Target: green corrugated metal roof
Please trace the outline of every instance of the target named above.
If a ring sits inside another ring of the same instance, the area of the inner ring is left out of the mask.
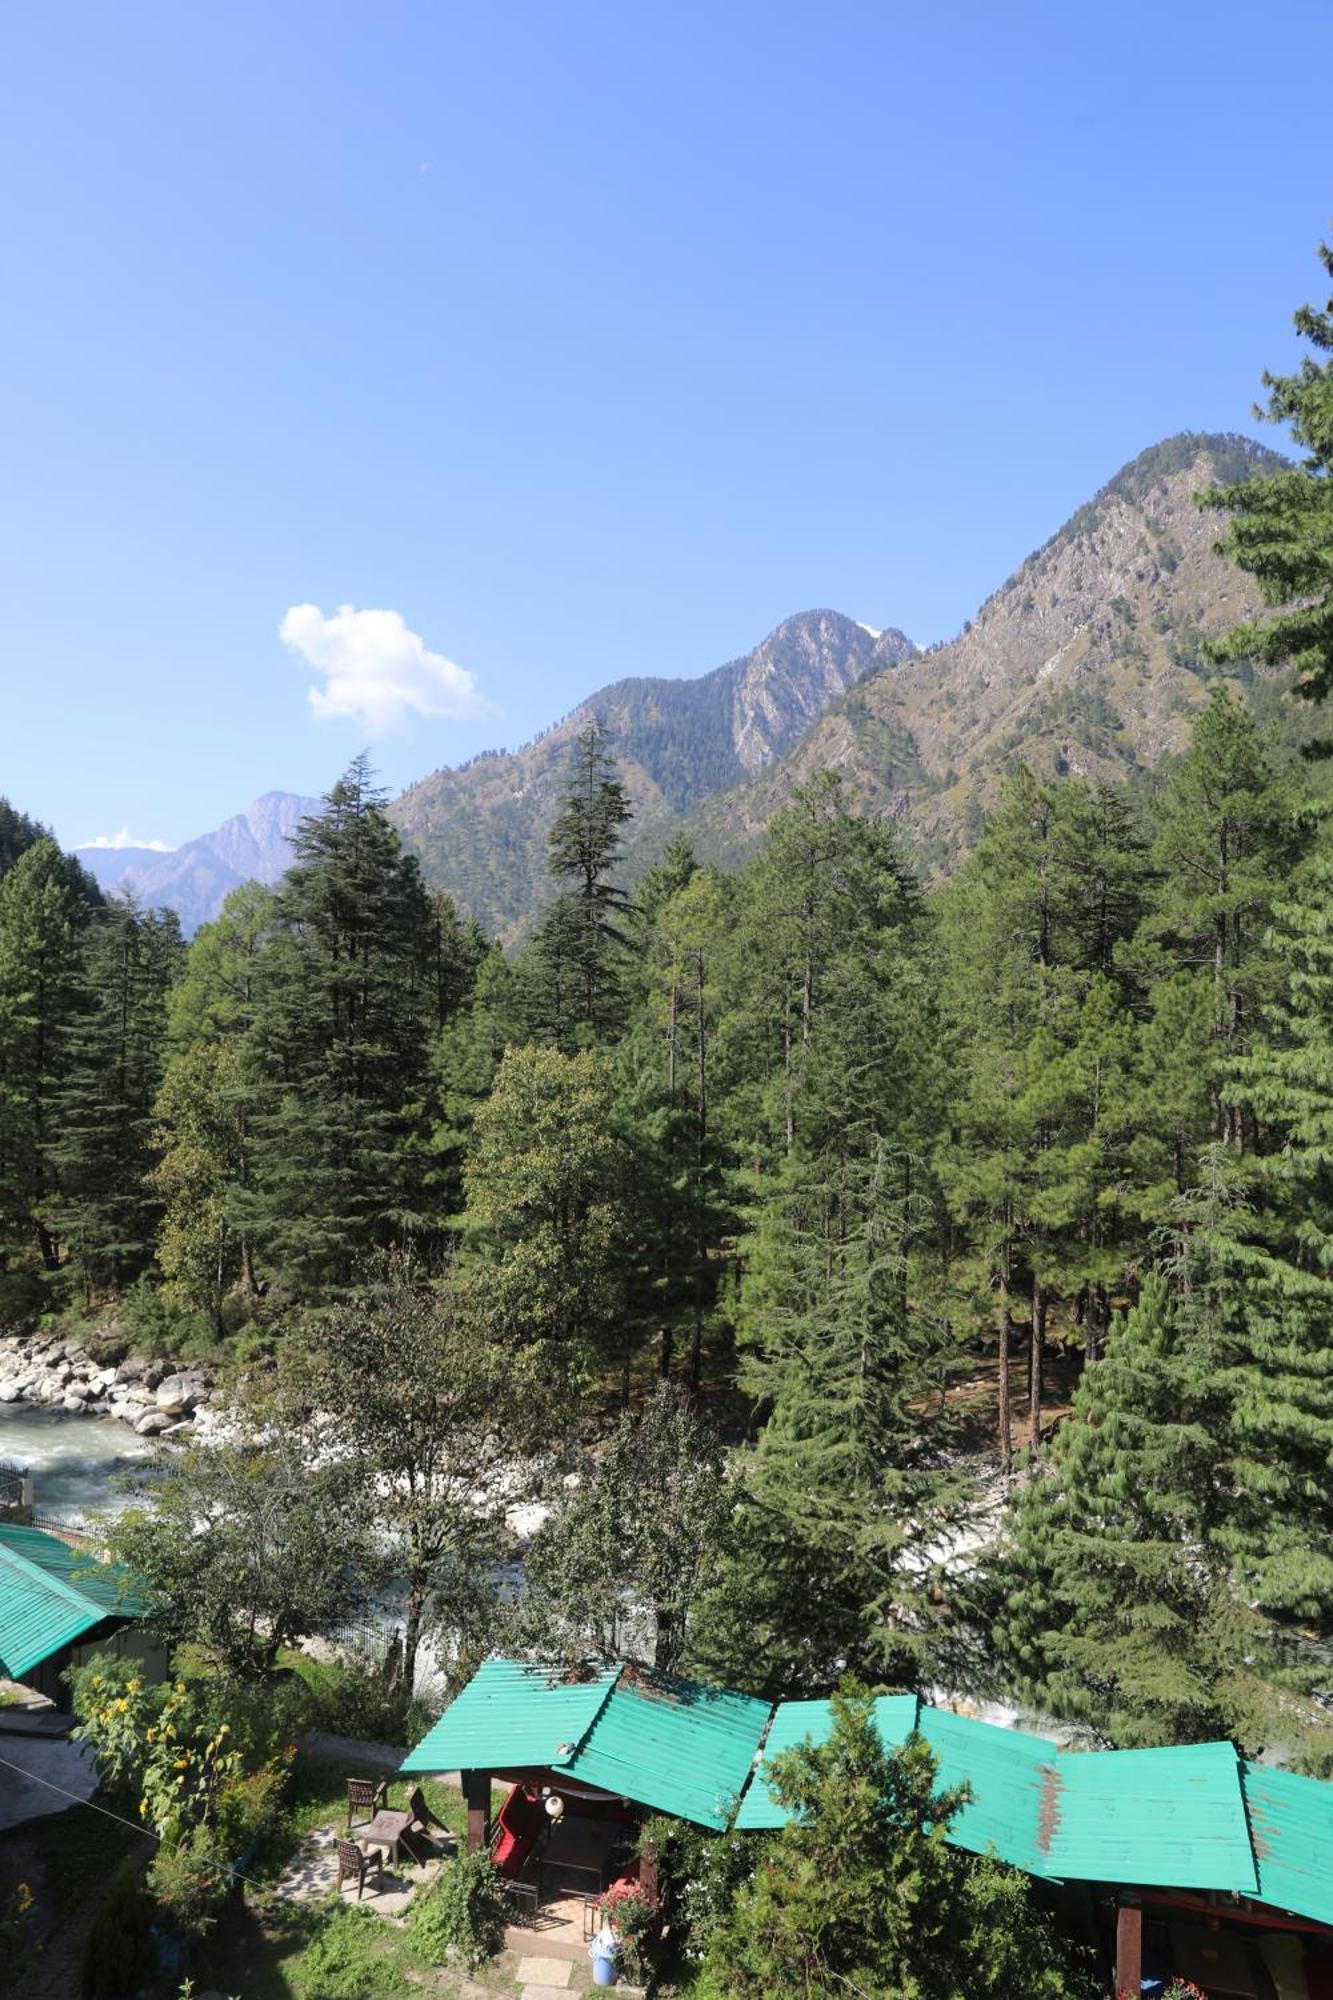
[[[511,1770],[561,1765],[589,1731],[618,1677],[618,1669],[610,1669],[576,1682],[546,1669],[508,1660],[493,1660],[485,1663],[455,1698],[433,1729],[409,1754],[401,1768],[406,1772],[423,1773],[459,1769]]]
[[[17,1680],[111,1616],[131,1617],[146,1607],[125,1570],[73,1549],[58,1538],[34,1528],[0,1524],[0,1675]]]
[[[1323,1781],[1245,1763],[1240,1768],[1262,1901],[1323,1923],[1333,1924],[1333,1786]]]
[[[1052,1874],[1039,1845],[1042,1797],[1042,1774],[1055,1754],[1055,1745],[1046,1739],[922,1704],[918,1728],[937,1760],[936,1786],[942,1790],[968,1784],[973,1796],[950,1823],[949,1842],[977,1854],[993,1849],[1006,1862],[1036,1874]]]
[[[727,1826],[747,1779],[772,1709],[768,1702],[672,1677],[642,1673],[622,1680],[602,1708],[582,1746],[562,1766],[572,1778],[701,1825],[721,1829]]]
[[[767,1760],[808,1740],[813,1746],[824,1743],[832,1731],[832,1706],[828,1700],[811,1699],[782,1702],[775,1710],[764,1746],[763,1762],[743,1797],[735,1823],[738,1829],[770,1829],[782,1826],[787,1815],[774,1799],[766,1781]],[[874,1706],[875,1719],[882,1742],[892,1747],[901,1744],[917,1724],[918,1698],[914,1695],[877,1696]]]
[[[950,1827],[950,1842],[976,1853],[992,1850],[1012,1865],[1050,1878],[1237,1893],[1333,1925],[1333,1785],[1241,1763],[1232,1745],[1220,1743],[1141,1751],[1063,1752],[1047,1740],[918,1703],[915,1696],[883,1696],[874,1705],[882,1740],[900,1744],[916,1725],[936,1757],[941,1789],[967,1783],[973,1795]],[[832,1705],[823,1700],[778,1705],[697,1684],[611,1670],[575,1683],[521,1662],[493,1661],[484,1666],[401,1768],[407,1770],[552,1768],[576,1780],[709,1827],[724,1828],[738,1796],[737,1828],[774,1828],[784,1822],[755,1759],[829,1736]],[[0,1563],[0,1641],[4,1636],[6,1572]],[[57,1566],[81,1561],[64,1550]]]
[[[1042,1810],[1043,1830],[1038,1852],[1044,1872],[1062,1878],[1232,1891],[1253,1895],[1259,1893],[1236,1751],[1228,1742],[1156,1749],[1060,1753],[1049,1767]]]

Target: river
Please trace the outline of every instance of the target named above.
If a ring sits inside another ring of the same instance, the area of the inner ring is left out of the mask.
[[[19,1464],[33,1473],[36,1513],[75,1523],[98,1521],[123,1510],[133,1497],[118,1488],[115,1478],[154,1456],[154,1442],[137,1436],[129,1427],[109,1419],[65,1415],[23,1403],[0,1404],[0,1461]]]

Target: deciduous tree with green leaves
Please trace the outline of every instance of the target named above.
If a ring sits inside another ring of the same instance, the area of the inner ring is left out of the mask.
[[[541,1407],[531,1354],[509,1350],[487,1336],[475,1298],[451,1271],[433,1281],[397,1257],[348,1298],[307,1317],[284,1363],[290,1390],[299,1400],[302,1424],[317,1454],[349,1462],[362,1478],[363,1505],[379,1524],[381,1568],[404,1595],[400,1692],[405,1708],[414,1693],[418,1649],[427,1628],[438,1632],[450,1657],[477,1658],[495,1610],[497,1567],[510,1549],[505,1510],[522,1497],[521,1469],[537,1441]]]
[[[622,1414],[604,1450],[584,1463],[580,1482],[556,1505],[531,1542],[526,1556],[522,1620],[530,1643],[540,1654],[582,1660],[591,1652],[607,1660],[638,1659],[668,1673],[680,1667],[689,1653],[691,1615],[719,1572],[728,1548],[733,1503],[717,1435],[671,1384],[660,1382],[639,1412]]]

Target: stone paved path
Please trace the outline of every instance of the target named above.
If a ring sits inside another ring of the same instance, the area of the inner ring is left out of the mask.
[[[573,1961],[546,1956],[533,1955],[520,1958],[516,1975],[523,1989],[523,2000],[549,2000],[549,1996],[559,1991],[568,1990],[571,1986],[575,1969]]]

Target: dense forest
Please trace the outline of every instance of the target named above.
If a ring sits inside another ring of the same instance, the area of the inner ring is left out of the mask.
[[[597,1413],[611,1444],[529,1566],[549,1645],[624,1647],[591,1609],[629,1581],[653,1611],[652,1657],[767,1693],[829,1687],[848,1668],[875,1683],[1004,1691],[1120,1745],[1228,1736],[1333,1770],[1326,1659],[1333,1628],[1333,1180],[1333,837],[1286,745],[1234,682],[1218,684],[1185,752],[1141,793],[1011,768],[971,854],[928,896],[893,823],[856,812],[835,772],[801,786],[739,871],[703,866],[680,837],[629,894],[618,869],[634,806],[596,723],[578,735],[547,844],[554,899],[513,956],[424,884],[361,760],[303,825],[280,886],[240,888],[186,949],[172,920],[102,897],[38,826],[7,808],[0,822],[0,1319],[109,1314],[159,1349],[224,1352],[262,1369],[315,1343],[315,1399],[371,1423],[376,1378],[433,1381],[441,1428],[466,1424],[476,1457],[519,1446],[519,1417],[572,1430]],[[1224,491],[1228,549],[1283,611],[1221,643],[1218,657],[1295,670],[1317,700],[1330,673],[1326,371],[1272,386],[1314,463]],[[448,1551],[425,1514],[414,1525],[418,1623]]]

